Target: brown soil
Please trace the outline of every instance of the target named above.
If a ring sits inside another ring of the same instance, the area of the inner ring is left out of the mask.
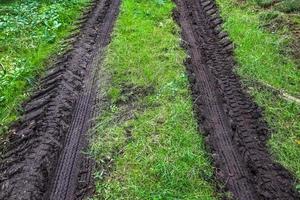
[[[218,10],[213,0],[175,0],[177,7],[174,16],[178,22],[182,29],[182,35],[185,45],[190,57],[186,62],[188,72],[195,104],[194,106],[198,116],[200,126],[206,134],[206,141],[212,152],[216,169],[215,173],[217,178],[222,181],[228,191],[230,191],[235,199],[245,200],[288,199],[299,199],[299,195],[293,188],[295,181],[290,173],[277,163],[273,161],[272,157],[268,151],[266,145],[266,141],[270,133],[266,123],[262,118],[261,111],[248,95],[243,90],[239,78],[233,71],[235,64],[232,51],[234,46],[229,40],[226,33],[222,31],[222,21],[219,15]]]

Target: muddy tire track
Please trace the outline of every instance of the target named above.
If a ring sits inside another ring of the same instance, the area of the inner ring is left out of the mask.
[[[222,21],[219,15],[218,10],[213,0],[174,0],[178,7],[174,13],[174,17],[182,29],[183,44],[191,57],[186,60],[186,65],[188,72],[196,110],[200,125],[206,135],[206,141],[213,154],[214,163],[216,168],[216,177],[223,182],[227,190],[233,194],[234,199],[249,200],[265,199],[291,200],[300,198],[298,194],[293,187],[295,182],[291,174],[280,165],[273,161],[272,157],[268,151],[266,146],[266,142],[269,132],[266,122],[262,118],[261,111],[248,95],[244,92],[238,77],[233,71],[235,63],[233,56],[233,44],[230,42],[226,33],[222,31]]]
[[[91,192],[91,171],[94,165],[92,160],[85,158],[81,151],[87,144],[87,131],[92,124],[91,118],[95,113],[95,105],[97,90],[97,74],[103,52],[110,40],[110,36],[118,11],[120,0],[95,0],[91,5],[90,11],[83,16],[84,22],[81,27],[79,34],[73,36],[72,48],[58,59],[56,63],[48,70],[45,77],[41,79],[39,90],[24,105],[24,114],[21,119],[13,128],[7,148],[1,159],[0,166],[0,199],[28,199],[32,200],[37,199],[81,199]]]

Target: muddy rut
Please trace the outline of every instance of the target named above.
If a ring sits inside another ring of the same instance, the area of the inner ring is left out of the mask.
[[[20,121],[13,128],[8,146],[0,164],[0,199],[11,200],[23,199],[30,200],[53,199],[57,200],[64,199],[82,199],[88,194],[92,192],[91,181],[91,172],[93,165],[92,161],[84,157],[81,151],[87,144],[87,132],[91,124],[91,118],[95,110],[95,106],[97,86],[97,72],[100,65],[103,50],[109,42],[112,29],[118,13],[120,0],[96,0],[90,6],[90,10],[84,14],[80,32],[72,38],[72,48],[58,59],[56,63],[48,70],[45,77],[41,79],[39,89],[24,106],[24,114]]]
[[[300,199],[299,196],[293,188],[295,181],[289,172],[280,165],[274,162],[266,146],[266,142],[269,132],[266,122],[262,119],[261,111],[248,95],[244,92],[238,77],[232,70],[235,64],[233,56],[233,44],[230,42],[226,33],[222,31],[222,21],[219,15],[218,10],[213,0],[174,0],[178,7],[174,13],[174,17],[182,29],[183,44],[190,56],[186,63],[190,81],[196,110],[200,126],[206,135],[206,141],[213,154],[214,163],[216,168],[216,176],[225,186],[227,191],[230,191],[235,199],[246,200],[257,200],[276,199],[285,200]]]

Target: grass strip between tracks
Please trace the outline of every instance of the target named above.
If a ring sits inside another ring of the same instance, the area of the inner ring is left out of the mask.
[[[0,3],[0,137],[6,131],[9,124],[17,119],[21,102],[25,100],[28,96],[28,89],[34,86],[36,82],[35,78],[43,73],[45,63],[53,54],[57,54],[63,50],[62,41],[65,37],[71,34],[71,29],[74,28],[73,22],[80,16],[81,11],[87,4],[91,0],[71,0],[67,1],[61,0],[56,0],[52,1],[46,0],[39,1],[31,0],[14,0],[12,1],[5,1]]]
[[[264,11],[256,7],[252,4],[248,4],[239,2],[234,0],[217,0],[220,8],[221,15],[225,21],[224,28],[229,34],[232,40],[236,45],[235,53],[239,65],[236,72],[240,75],[256,101],[264,110],[264,115],[273,131],[273,133],[269,141],[270,148],[276,159],[295,174],[299,181],[300,178],[300,123],[299,119],[300,105],[294,102],[290,102],[281,98],[273,93],[256,84],[251,84],[251,82],[260,81],[271,85],[279,90],[283,90],[291,94],[298,96],[300,95],[300,72],[292,58],[289,56],[282,54],[284,45],[290,42],[287,34],[283,35],[269,32],[265,29],[261,28],[262,22],[260,17],[270,11]]]
[[[190,92],[183,62],[186,56],[184,50],[180,48],[180,39],[179,30],[172,18],[172,11],[174,4],[169,0],[164,1],[158,0],[154,1],[142,0],[123,0],[120,15],[115,28],[113,40],[109,47],[105,63],[105,68],[112,78],[107,94],[109,98],[110,105],[99,117],[95,135],[91,143],[90,154],[96,159],[98,166],[96,173],[96,194],[93,199],[210,199],[214,199],[218,196],[214,191],[215,182],[213,176],[213,168],[210,164],[209,156],[205,150],[203,138],[199,134],[196,121],[193,112]]]

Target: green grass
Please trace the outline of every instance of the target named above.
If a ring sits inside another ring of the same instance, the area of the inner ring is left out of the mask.
[[[300,93],[300,72],[295,63],[290,57],[282,54],[286,42],[289,42],[288,36],[269,32],[261,28],[260,15],[265,11],[259,11],[251,5],[247,5],[239,6],[235,0],[217,0],[221,10],[222,15],[225,20],[224,27],[236,45],[235,54],[239,64],[237,72],[247,84],[247,80],[253,80],[266,83],[278,89],[283,90],[298,97]],[[298,179],[300,179],[300,162],[299,158],[300,152],[300,123],[299,119],[300,109],[300,105],[282,99],[258,87],[254,87],[250,92],[258,104],[265,109],[264,115],[273,131],[273,134],[269,141],[269,145],[272,152],[278,161],[293,172]]]
[[[222,15],[226,21],[224,27],[230,34],[230,36],[236,45],[235,55],[241,65],[237,70],[240,75],[265,82],[277,88],[283,89],[292,94],[299,94],[300,77],[300,73],[293,61],[289,58],[281,55],[280,51],[287,39],[275,34],[269,33],[260,28],[259,14],[247,8],[242,9],[232,2],[235,0],[226,1],[224,0],[218,0],[221,9]]]
[[[251,0],[253,1],[258,5],[262,7],[267,7],[271,6],[274,2],[274,0]]]
[[[7,128],[7,126],[18,118],[18,112],[21,103],[28,95],[28,89],[34,86],[35,78],[44,71],[44,65],[51,55],[58,53],[62,51],[61,42],[63,38],[70,34],[72,25],[76,18],[80,16],[80,12],[89,0],[71,0],[67,1],[61,0],[43,0],[39,1],[33,0],[17,0],[13,1],[5,1],[0,3],[0,136]]]
[[[298,0],[285,0],[281,2],[275,7],[279,10],[287,13],[295,12],[298,12],[299,14],[300,10],[300,1]]]
[[[111,102],[110,107],[101,113],[91,146],[90,153],[99,165],[98,170],[95,174],[96,180],[96,194],[92,199],[199,199],[206,200],[217,199],[218,195],[214,191],[215,182],[213,176],[213,168],[210,164],[210,160],[205,150],[203,138],[199,133],[193,111],[188,83],[183,64],[186,54],[180,47],[180,41],[179,30],[171,16],[174,4],[169,0],[158,0],[154,1],[142,0],[123,0],[120,15],[117,21],[113,39],[108,49],[105,66],[112,78],[107,94]],[[103,165],[110,169],[110,173],[105,172]]]
[[[298,0],[248,0],[249,2],[253,2],[260,6],[260,7],[264,8],[268,8],[272,6],[274,7],[274,9],[287,13],[293,13],[300,12],[300,1]]]
[[[286,13],[299,12],[300,12],[300,1],[298,0],[248,0],[249,2],[253,2],[260,6],[264,8],[268,8],[268,7],[272,6],[276,9]]]

